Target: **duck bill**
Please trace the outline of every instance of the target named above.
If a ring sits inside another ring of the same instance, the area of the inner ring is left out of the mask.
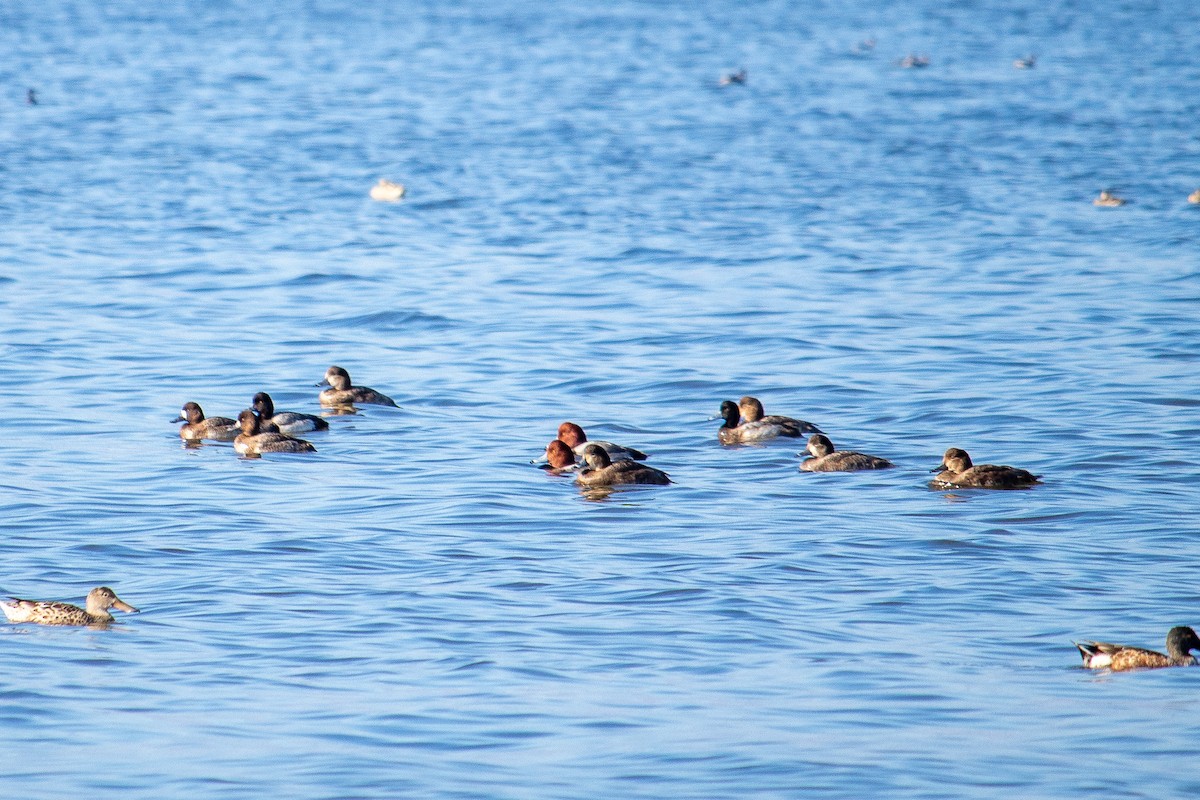
[[[186,421],[184,417],[182,416],[177,416],[169,421],[173,423],[182,422]]]
[[[327,387],[332,385],[327,380],[323,380],[313,385],[317,387]]]
[[[930,470],[930,473],[938,473],[942,472],[946,470],[945,464],[943,464]]]
[[[119,599],[113,603],[113,607],[127,613],[139,613],[139,609]]]

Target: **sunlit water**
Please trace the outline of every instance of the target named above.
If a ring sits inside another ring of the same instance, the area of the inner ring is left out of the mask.
[[[1196,792],[1196,670],[1102,676],[1082,671],[1071,639],[1098,637],[1158,648],[1172,624],[1198,624],[1200,210],[1184,198],[1200,184],[1199,6],[1193,3],[912,5],[881,11],[868,4],[406,4],[210,2],[166,11],[152,3],[47,1],[0,9],[3,109],[0,113],[1,592],[74,602],[102,583],[144,610],[106,631],[3,626],[0,715],[7,751],[0,782],[6,798],[559,798],[1181,796]],[[187,400],[230,417],[267,389],[281,409],[317,411],[315,384],[333,363],[402,404],[334,418],[315,455],[238,459],[227,443],[184,449],[170,420]],[[893,458],[897,470],[853,476],[799,473],[798,442],[729,449],[716,444],[717,405],[745,394],[821,426],[839,446]],[[594,498],[530,465],[567,418],[593,435],[642,447],[677,483]],[[1045,475],[1045,485],[1023,492],[931,492],[928,475],[948,446]],[[366,193],[380,176],[408,184],[402,203],[372,203]],[[1133,200],[1121,209],[1091,206],[1104,187]],[[748,83],[720,88],[719,76],[742,66]],[[928,69],[898,68],[907,53],[930,55]],[[1014,70],[1012,59],[1033,53],[1036,69]]]

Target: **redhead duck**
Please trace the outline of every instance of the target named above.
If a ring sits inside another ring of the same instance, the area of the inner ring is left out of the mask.
[[[315,452],[316,448],[308,441],[291,437],[277,432],[264,432],[260,429],[259,418],[252,409],[245,409],[239,414],[238,421],[241,431],[234,441],[234,448],[237,453],[244,456],[255,456],[265,453],[284,453]]]
[[[800,466],[800,470],[818,472],[830,472],[872,470],[892,468],[894,464],[886,459],[852,451],[836,451],[831,441],[821,433],[811,436],[807,443],[807,451],[812,457],[803,461]]]
[[[649,457],[642,451],[605,441],[594,441],[588,440],[584,431],[579,425],[568,421],[561,424],[558,429],[558,439],[566,444],[578,458],[582,459],[586,446],[593,443],[606,451],[610,459],[614,461],[625,460],[645,460]]]
[[[1159,668],[1177,666],[1194,666],[1198,662],[1190,653],[1191,650],[1200,650],[1200,639],[1191,627],[1178,626],[1171,629],[1166,637],[1167,654],[1140,648],[1094,641],[1074,642],[1082,657],[1084,667],[1091,669],[1108,668],[1114,671],[1121,671],[1146,668]]]
[[[138,613],[138,609],[119,599],[113,590],[107,587],[98,587],[91,590],[87,596],[84,609],[68,603],[24,600],[15,598],[0,602],[0,607],[9,621],[13,623],[29,623],[45,625],[74,626],[105,626],[115,620],[108,609],[114,608],[129,613]]]
[[[988,465],[973,465],[970,457],[965,451],[958,448],[950,448],[945,452],[941,466],[930,471],[940,473],[931,481],[935,487],[942,488],[959,487],[963,488],[1016,489],[1030,487],[1040,482],[1040,478],[1025,470],[1008,466]]]
[[[546,463],[541,467],[552,473],[559,474],[573,470],[576,466],[576,454],[562,441],[556,438],[547,445],[543,458]]]
[[[369,388],[361,386],[353,386],[348,372],[343,368],[336,366],[331,366],[327,370],[323,381],[316,386],[330,386],[319,394],[319,400],[322,405],[329,406],[337,406],[350,405],[355,403],[380,405],[394,407],[398,407],[396,403],[389,397]]]
[[[723,401],[720,407],[720,414],[724,422],[718,433],[719,441],[724,444],[753,443],[783,436],[792,438],[808,435],[822,433],[816,426],[804,421],[777,415],[764,415],[761,401],[746,395],[736,405],[731,401]]]
[[[1099,207],[1116,207],[1123,206],[1128,201],[1115,195],[1110,190],[1105,190],[1100,192],[1099,196],[1093,200],[1093,205]]]
[[[290,434],[324,430],[329,428],[329,422],[318,416],[296,412],[276,412],[270,395],[265,392],[259,392],[254,395],[251,408],[258,414],[260,422],[260,431],[265,432],[276,432]]]
[[[371,198],[377,201],[386,202],[394,202],[403,198],[406,193],[406,189],[404,185],[385,179],[380,179],[371,189],[369,193]]]
[[[666,473],[644,464],[631,460],[612,461],[604,449],[594,444],[588,444],[584,451],[585,468],[577,475],[576,480],[580,485],[589,487],[623,485],[628,484],[661,485],[671,484],[671,480]]]
[[[200,406],[193,402],[186,402],[182,408],[180,415],[171,422],[187,422],[179,430],[180,437],[186,441],[195,442],[204,439],[216,441],[231,441],[238,435],[239,429],[236,421],[225,417],[214,417],[206,418]]]

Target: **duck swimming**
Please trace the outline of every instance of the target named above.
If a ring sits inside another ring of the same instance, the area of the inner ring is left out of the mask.
[[[594,444],[588,444],[584,451],[584,459],[585,467],[577,475],[576,482],[583,486],[597,487],[634,484],[651,485],[666,485],[672,482],[665,472],[632,460],[612,461],[604,449]]]
[[[800,466],[800,470],[818,472],[830,472],[872,470],[892,468],[894,464],[886,459],[852,451],[836,451],[831,441],[822,434],[815,434],[807,441],[807,451],[812,457],[803,461]]]
[[[1189,195],[1187,199],[1189,203],[1196,204],[1200,204],[1200,189],[1197,189]]]
[[[1110,190],[1103,190],[1093,201],[1093,205],[1099,207],[1116,207],[1123,206],[1128,201],[1115,195]]]
[[[265,392],[258,392],[253,396],[251,408],[258,414],[260,421],[260,431],[265,432],[277,432],[289,434],[326,430],[330,427],[328,421],[318,416],[296,412],[276,412],[270,395]]]
[[[1084,667],[1091,669],[1107,668],[1114,671],[1196,665],[1198,660],[1190,654],[1190,650],[1200,650],[1200,639],[1191,627],[1178,626],[1171,629],[1166,638],[1167,654],[1140,648],[1101,642],[1088,641],[1074,642],[1082,657]]]
[[[171,422],[187,422],[179,430],[180,437],[186,441],[198,441],[204,439],[216,441],[231,441],[238,435],[239,429],[236,421],[225,417],[214,417],[206,418],[200,406],[193,402],[186,402],[182,408],[180,415]]]
[[[244,456],[256,456],[265,453],[287,453],[316,452],[316,448],[308,441],[276,432],[265,432],[261,430],[258,416],[250,409],[245,409],[239,414],[238,421],[241,432],[234,440],[234,448],[237,453]]]
[[[720,407],[720,415],[724,422],[718,432],[718,440],[724,444],[752,443],[780,437],[796,438],[800,436],[823,433],[816,426],[804,421],[777,415],[765,415],[761,402],[756,397],[744,396],[736,405],[731,401],[723,401]]]
[[[542,459],[547,463],[541,467],[552,473],[559,474],[573,470],[576,466],[576,455],[572,449],[559,439],[555,439],[548,444]]]
[[[973,465],[970,457],[965,451],[958,448],[950,448],[944,453],[942,465],[930,471],[939,473],[931,483],[938,488],[960,487],[965,488],[1010,489],[1028,488],[1040,482],[1040,478],[1025,470],[1008,466],[988,465]]]
[[[563,442],[581,459],[588,444],[597,445],[606,451],[610,459],[614,461],[625,460],[645,460],[649,457],[642,451],[605,441],[596,441],[588,440],[586,434],[580,426],[569,421],[561,423],[558,429],[558,439]]]
[[[327,406],[342,406],[357,403],[399,407],[391,398],[367,387],[352,385],[350,377],[346,370],[337,366],[330,366],[326,372],[323,380],[316,386],[330,386],[319,394],[320,404]]]
[[[13,623],[27,623],[63,626],[105,626],[115,620],[108,609],[114,608],[129,613],[139,613],[138,609],[119,599],[113,590],[107,587],[98,587],[91,590],[87,596],[84,609],[68,603],[24,600],[15,598],[0,602],[0,607],[9,621]]]
[[[371,198],[377,201],[386,202],[394,202],[403,198],[406,193],[406,189],[404,185],[385,179],[380,179],[371,189],[369,193]]]

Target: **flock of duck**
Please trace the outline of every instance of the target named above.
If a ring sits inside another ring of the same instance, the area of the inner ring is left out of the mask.
[[[233,442],[235,452],[246,457],[259,457],[265,453],[292,453],[315,452],[315,446],[293,434],[329,429],[329,422],[321,416],[276,410],[269,394],[260,391],[236,418],[206,417],[197,402],[187,402],[174,422],[183,422],[178,434],[190,447],[204,440]],[[756,444],[780,438],[793,439],[807,436],[806,454],[799,469],[812,472],[845,472],[887,469],[895,466],[889,459],[857,452],[836,450],[830,439],[814,424],[787,416],[767,415],[760,400],[747,395],[738,402],[724,401],[720,407],[718,441],[724,445]],[[556,438],[546,446],[543,468],[555,474],[573,474],[577,483],[586,488],[632,485],[670,485],[669,474],[643,463],[649,456],[641,450],[605,441],[589,441],[581,426],[568,421],[559,426]],[[119,598],[111,588],[101,586],[89,591],[83,608],[67,603],[10,598],[0,602],[0,608],[11,623],[104,628],[114,621],[111,608],[134,614],[140,610]],[[1096,641],[1076,641],[1085,668],[1117,671],[1197,665],[1191,651],[1200,651],[1200,639],[1192,628],[1178,625],[1167,634],[1167,654],[1141,648]],[[1026,489],[1040,483],[1040,477],[1026,470],[1002,465],[976,465],[962,448],[947,449],[930,485],[935,488]],[[347,370],[332,365],[318,385],[324,387],[317,399],[331,414],[353,413],[355,403],[398,407],[391,398],[371,388],[353,385]]]

